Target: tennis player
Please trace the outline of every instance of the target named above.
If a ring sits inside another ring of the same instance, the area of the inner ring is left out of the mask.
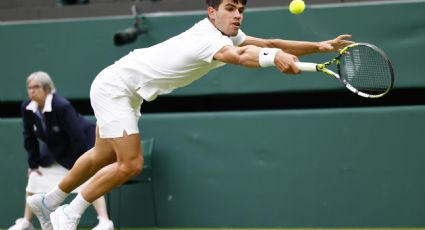
[[[92,84],[90,94],[91,102],[97,121],[96,145],[81,157],[56,188],[44,195],[36,194],[27,199],[38,215],[47,214],[54,210],[50,216],[54,230],[76,230],[80,218],[90,204],[99,197],[119,186],[134,176],[140,173],[143,167],[143,156],[141,149],[138,122],[140,115],[140,108],[143,101],[152,101],[159,95],[170,93],[175,89],[189,84],[205,75],[211,70],[227,64],[233,64],[249,67],[262,67],[275,66],[279,71],[290,74],[301,73],[293,62],[298,61],[297,56],[320,52],[333,52],[352,43],[349,39],[351,35],[340,35],[334,39],[320,42],[309,42],[274,39],[270,40],[248,36],[240,29],[247,0],[206,0],[208,17],[200,21],[184,32],[163,42],[148,48],[136,49],[100,72]],[[93,176],[88,185],[67,205],[58,207],[47,205],[61,203],[71,191]]]

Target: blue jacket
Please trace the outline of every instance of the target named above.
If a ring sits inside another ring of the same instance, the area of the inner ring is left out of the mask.
[[[82,117],[73,107],[68,100],[61,96],[53,94],[50,105],[50,100],[46,100],[45,104],[44,120],[45,128],[43,128],[42,119],[35,113],[35,109],[27,108],[32,101],[28,100],[22,103],[21,110],[23,121],[23,126],[24,146],[28,154],[28,161],[30,169],[34,169],[40,166],[47,167],[55,161],[64,167],[68,169],[72,168],[76,160],[89,149],[94,146],[95,138],[95,125]]]

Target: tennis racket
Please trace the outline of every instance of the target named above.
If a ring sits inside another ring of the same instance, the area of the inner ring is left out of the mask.
[[[302,71],[317,72],[322,72],[334,77],[339,80],[352,92],[362,97],[369,98],[379,98],[387,94],[392,89],[394,82],[394,74],[392,66],[386,54],[382,50],[375,46],[367,43],[355,43],[344,48],[340,51],[338,56],[329,61],[322,64],[303,62],[296,62],[297,67]],[[337,73],[336,73],[327,67],[333,64],[336,65]]]

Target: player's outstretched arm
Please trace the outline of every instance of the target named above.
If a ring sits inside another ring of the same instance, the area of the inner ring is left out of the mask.
[[[253,45],[248,45],[246,46],[238,47],[230,46],[226,46],[221,49],[214,55],[214,59],[225,63],[241,65],[246,67],[255,68],[262,67],[275,66],[279,71],[290,74],[297,74],[301,71],[296,67],[295,62],[299,60],[297,57],[291,54],[285,52],[279,49],[264,48]]]
[[[265,39],[248,36],[242,45],[253,45],[261,47],[278,48],[288,53],[298,56],[316,53],[321,52],[336,52],[340,49],[346,46],[354,43],[355,42],[348,40],[353,36],[349,35],[340,35],[335,38],[330,40],[317,42],[301,41],[288,40],[278,39]]]

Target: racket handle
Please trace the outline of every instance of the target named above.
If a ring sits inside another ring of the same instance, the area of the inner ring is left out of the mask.
[[[317,64],[316,63],[302,62],[295,62],[296,66],[302,71],[315,72],[317,71],[317,66],[316,68]]]

